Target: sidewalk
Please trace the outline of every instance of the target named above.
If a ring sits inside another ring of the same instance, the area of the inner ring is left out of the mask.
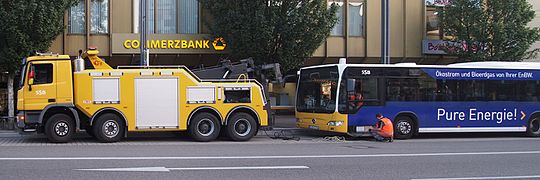
[[[296,119],[294,115],[275,115],[275,123],[273,127],[276,128],[296,128]]]

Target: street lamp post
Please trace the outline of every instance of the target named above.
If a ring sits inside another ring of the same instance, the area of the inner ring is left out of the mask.
[[[382,0],[381,5],[381,63],[384,64],[390,64],[389,47],[389,0]]]
[[[148,7],[147,0],[139,0],[139,7],[140,5],[139,12],[139,24],[140,44],[140,65],[143,66],[149,66],[149,52],[146,46],[147,38],[147,11]]]

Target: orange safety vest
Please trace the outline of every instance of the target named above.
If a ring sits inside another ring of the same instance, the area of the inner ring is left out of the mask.
[[[381,130],[380,128],[380,135],[384,137],[393,137],[394,131],[393,124],[391,120],[385,117],[384,116],[381,120],[384,124],[382,128]]]

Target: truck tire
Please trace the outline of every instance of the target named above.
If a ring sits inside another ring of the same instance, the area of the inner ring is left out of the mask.
[[[71,116],[64,114],[55,114],[48,118],[48,119],[45,125],[45,129],[44,130],[47,137],[50,142],[61,143],[69,142],[71,139],[74,133],[75,129],[75,125]]]
[[[110,143],[111,142],[116,142],[121,140],[123,135],[124,135],[125,127],[124,122],[118,115],[111,113],[105,113],[107,114],[100,115],[92,126],[94,135],[100,142]]]
[[[406,116],[398,116],[394,122],[394,138],[399,139],[410,139],[414,134],[416,130],[416,125],[412,119]]]
[[[540,117],[534,117],[530,119],[528,123],[526,132],[528,136],[535,137],[540,137]]]
[[[190,121],[189,129],[189,133],[192,138],[197,141],[204,142],[215,140],[219,135],[221,127],[220,126],[221,123],[219,122],[217,117],[210,113],[204,112],[200,112],[202,113],[197,113]]]
[[[250,115],[246,113],[240,112],[232,115],[228,121],[226,129],[226,133],[228,137],[235,141],[247,141],[251,139],[256,134],[257,130],[257,124],[254,118]]]

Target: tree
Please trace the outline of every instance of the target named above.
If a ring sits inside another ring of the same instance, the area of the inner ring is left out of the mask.
[[[0,0],[0,72],[9,72],[8,82],[9,106],[10,107],[9,114],[10,118],[14,116],[13,111],[13,81],[15,71],[20,67],[22,59],[36,52],[44,52],[49,48],[52,42],[64,29],[64,23],[63,19],[65,11],[77,1],[75,0]]]
[[[314,52],[329,35],[331,30],[337,21],[336,12],[338,7],[333,5],[329,8],[326,0],[199,0],[205,9],[209,11],[212,16],[212,23],[208,23],[211,31],[214,36],[224,38],[232,58],[244,58],[253,57],[257,64],[272,63],[280,63],[284,70],[289,70],[300,67],[306,58],[311,56]]]
[[[539,28],[535,28],[527,27],[527,25],[535,16],[532,6],[525,0],[452,0],[450,5],[439,10],[441,26],[443,30],[445,39],[451,41],[450,45],[443,48],[450,54],[457,55],[462,61],[484,61],[488,60],[503,61],[521,61],[521,60],[535,57],[540,49],[534,49],[529,51],[530,45],[540,39],[540,32]]]

